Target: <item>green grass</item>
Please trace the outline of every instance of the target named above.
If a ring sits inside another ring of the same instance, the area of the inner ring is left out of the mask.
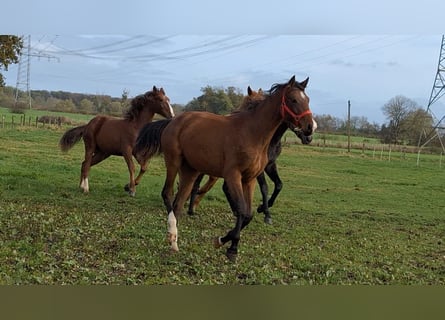
[[[183,215],[179,223],[179,253],[171,254],[166,239],[167,224],[165,210],[160,196],[165,172],[162,158],[153,158],[134,199],[122,190],[129,177],[123,157],[112,157],[92,168],[90,176],[90,193],[84,196],[78,188],[80,166],[83,156],[82,141],[66,154],[59,152],[57,143],[64,130],[53,128],[38,129],[25,127],[16,129],[0,129],[0,283],[5,284],[327,284],[445,284],[445,200],[444,169],[439,168],[439,156],[422,157],[422,166],[417,167],[415,156],[393,153],[390,162],[387,154],[381,159],[370,151],[363,153],[359,150],[349,154],[341,150],[311,146],[287,145],[277,163],[285,186],[272,210],[273,225],[265,225],[261,215],[257,214],[242,234],[237,263],[230,263],[224,255],[224,249],[213,249],[212,238],[226,233],[233,225],[233,218],[221,189],[221,180],[202,202],[195,217]],[[255,208],[259,201],[258,189],[255,195]]]
[[[30,118],[31,118],[31,125],[35,126],[35,120],[37,117],[48,116],[63,116],[77,123],[88,122],[93,116],[91,115],[75,113],[58,112],[43,110],[29,109],[24,112],[26,123],[27,126]],[[10,124],[12,121],[12,117],[14,117],[14,122],[17,126],[23,114],[17,114],[11,113],[8,108],[0,107],[0,117],[3,116],[5,117],[5,124]],[[1,117],[0,119],[0,126],[1,124]]]

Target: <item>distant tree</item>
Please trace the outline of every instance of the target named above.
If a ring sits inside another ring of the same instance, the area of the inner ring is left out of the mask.
[[[94,109],[94,105],[93,102],[88,99],[84,98],[85,99],[82,99],[80,103],[79,110],[81,113],[88,114],[93,113]]]
[[[0,70],[3,69],[7,72],[9,64],[14,64],[19,62],[20,53],[23,47],[23,42],[22,38],[17,36],[11,35],[0,35]],[[3,76],[0,72],[0,87],[3,87],[5,85]]]
[[[331,115],[323,114],[321,115],[315,115],[314,117],[317,122],[319,131],[328,132],[332,133],[339,129],[340,119],[337,118]]]
[[[125,89],[124,89],[121,96],[121,108],[123,111],[127,110],[130,104],[129,98],[129,90]]]
[[[122,106],[121,102],[117,101],[112,101],[110,107],[110,111],[109,113],[115,116],[121,116],[123,112]]]
[[[71,99],[67,99],[69,100],[59,100],[56,105],[55,107],[56,111],[65,112],[73,112],[76,108],[74,104]]]
[[[425,109],[418,108],[408,114],[405,121],[403,122],[403,126],[402,131],[404,134],[404,138],[407,144],[413,145],[417,145],[419,141],[420,134],[423,129],[433,128],[434,121],[431,115]]]
[[[403,139],[403,135],[406,131],[406,122],[410,114],[419,108],[416,102],[402,95],[399,95],[392,98],[382,107],[382,111],[389,121],[390,139],[389,143],[393,143],[397,144],[401,143]]]
[[[222,88],[216,87],[207,86],[201,89],[202,95],[197,98],[195,98],[185,106],[185,111],[206,111],[218,114],[227,114],[233,111],[239,104],[243,96],[238,90],[232,87],[226,90]]]
[[[233,107],[236,108],[241,105],[244,96],[240,89],[232,86],[229,86],[225,91],[227,95],[230,100]]]

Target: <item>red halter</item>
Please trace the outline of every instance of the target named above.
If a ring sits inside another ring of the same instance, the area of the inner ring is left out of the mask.
[[[312,113],[309,109],[299,114],[297,114],[290,109],[287,105],[285,101],[285,94],[283,94],[282,99],[281,107],[280,109],[281,115],[283,119],[285,118],[286,114],[290,116],[295,122],[296,125],[300,122],[301,118],[307,115],[313,114]]]

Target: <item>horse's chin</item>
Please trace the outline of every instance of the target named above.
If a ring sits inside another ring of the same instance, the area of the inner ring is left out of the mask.
[[[300,130],[296,128],[297,129],[294,129],[295,134],[300,138],[302,144],[306,145],[311,143],[313,138],[313,136],[311,135],[306,135]]]

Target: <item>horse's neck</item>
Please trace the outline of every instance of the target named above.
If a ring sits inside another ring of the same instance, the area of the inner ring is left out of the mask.
[[[287,124],[283,122],[282,122],[276,130],[273,136],[272,137],[270,144],[273,145],[278,144],[281,140],[282,137],[288,128]]]
[[[264,104],[257,107],[254,111],[254,115],[250,117],[250,121],[252,126],[251,130],[253,131],[255,135],[258,140],[266,141],[268,145],[282,122],[280,111],[280,102],[281,102],[279,97],[270,97],[266,100],[270,101],[264,101]]]
[[[136,127],[141,128],[146,124],[152,121],[154,116],[154,112],[146,110],[144,110],[136,120],[135,118],[135,121]]]

